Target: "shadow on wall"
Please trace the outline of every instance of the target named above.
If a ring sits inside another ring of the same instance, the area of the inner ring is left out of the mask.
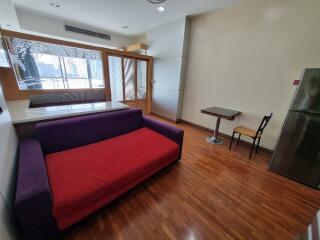
[[[17,223],[17,221],[12,211],[8,209],[12,209],[7,206],[2,195],[0,195],[0,239],[3,240],[13,240],[20,239],[19,236],[18,230],[16,229]]]
[[[16,227],[13,211],[14,189],[16,177],[16,163],[18,142],[16,134],[12,124],[11,118],[8,109],[7,109],[1,86],[0,87],[0,105],[4,111],[0,116],[0,195],[1,193],[0,202],[0,240],[7,240],[18,239]]]

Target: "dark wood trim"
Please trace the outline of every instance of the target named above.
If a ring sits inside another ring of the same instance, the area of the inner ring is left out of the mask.
[[[127,58],[134,59],[142,60],[147,61],[149,61],[153,59],[153,57],[148,55],[143,55],[137,54],[137,55],[132,52],[126,52],[118,50],[111,49],[107,49],[109,50],[107,51],[110,56],[120,57],[123,56]],[[118,52],[111,52],[113,51],[120,51]],[[146,56],[148,57],[143,57]],[[110,50],[112,51],[109,51]],[[131,53],[133,54],[130,54]]]
[[[146,113],[149,114],[151,113],[152,109],[152,91],[153,73],[153,59],[147,61],[147,84],[146,98],[147,102]]]
[[[181,119],[181,122],[193,127],[212,133],[214,130],[197,124]],[[264,152],[271,154],[273,153],[273,150],[265,148],[260,146],[259,149],[263,151]],[[232,136],[224,133],[219,132],[219,135],[224,136],[222,137],[229,139],[230,141]],[[240,143],[248,146],[249,148],[251,145],[251,143],[240,139]],[[166,120],[168,120],[167,118]]]
[[[109,65],[109,59],[107,54],[104,50],[104,52],[102,52],[102,57],[103,71],[104,77],[105,91],[106,99],[110,101],[111,101],[111,89],[110,82]]]

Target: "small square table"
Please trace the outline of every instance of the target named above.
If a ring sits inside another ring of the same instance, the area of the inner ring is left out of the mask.
[[[213,136],[207,138],[207,141],[214,144],[223,144],[223,141],[219,139],[218,138],[219,129],[221,117],[222,118],[229,120],[234,120],[236,116],[241,114],[241,112],[239,111],[228,109],[217,107],[209,107],[211,108],[202,109],[201,112],[202,113],[213,116],[217,117],[216,125],[215,129],[214,134]]]

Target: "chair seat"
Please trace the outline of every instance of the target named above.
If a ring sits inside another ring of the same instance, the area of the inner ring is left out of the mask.
[[[256,131],[252,129],[242,126],[236,126],[238,127],[234,128],[234,131],[243,135],[244,135],[254,138],[256,135]],[[257,136],[258,138],[261,137],[261,134],[258,134]]]

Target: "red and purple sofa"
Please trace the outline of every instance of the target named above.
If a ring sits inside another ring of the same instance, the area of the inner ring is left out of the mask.
[[[180,160],[183,141],[183,131],[177,128],[143,116],[142,111],[138,109],[129,109],[114,112],[102,113],[60,120],[38,123],[36,127],[37,138],[24,140],[20,143],[16,193],[15,202],[15,209],[22,228],[23,239],[33,240],[44,239],[60,239],[60,232],[94,212],[165,167],[176,161]]]

